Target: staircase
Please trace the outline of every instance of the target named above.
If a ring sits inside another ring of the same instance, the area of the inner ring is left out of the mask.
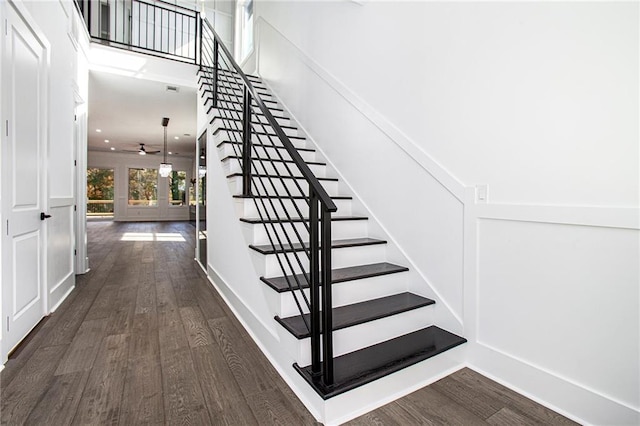
[[[267,286],[276,304],[274,321],[280,325],[280,340],[296,361],[293,366],[324,401],[436,356],[465,342],[463,338],[433,325],[432,316],[435,300],[407,291],[408,267],[387,262],[386,240],[369,236],[368,217],[357,214],[352,196],[341,192],[343,187],[309,141],[298,130],[258,76],[242,76],[212,34],[210,41],[215,64],[201,68],[199,79],[200,94],[211,119],[210,130],[236,206],[236,211],[255,264],[262,274],[255,286]],[[316,192],[300,161],[320,184],[336,210],[314,208]],[[330,273],[321,266],[313,266],[320,256],[323,265],[330,265]],[[284,146],[283,137],[293,145],[291,149]],[[329,240],[331,250],[322,250]],[[321,289],[313,289],[314,278]]]

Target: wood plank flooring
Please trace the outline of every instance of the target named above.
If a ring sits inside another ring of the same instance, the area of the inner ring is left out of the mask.
[[[122,223],[89,221],[88,226],[90,273],[77,277],[76,289],[54,314],[44,320],[13,354],[0,375],[0,422],[4,425],[219,425],[308,425],[317,423],[279,376],[205,278],[194,261],[194,229],[187,222],[159,223]],[[352,421],[350,425],[466,424],[570,424],[567,419],[469,370],[464,369],[428,387]]]

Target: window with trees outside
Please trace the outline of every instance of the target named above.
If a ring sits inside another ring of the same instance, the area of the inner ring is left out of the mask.
[[[169,204],[173,206],[181,206],[186,205],[186,193],[187,173],[184,171],[172,171],[168,178],[168,184],[169,188],[168,195]]]
[[[114,212],[114,169],[88,168],[87,171],[87,216],[113,216]]]
[[[128,204],[134,206],[157,206],[157,196],[158,174],[157,169],[130,168],[129,171],[129,179],[128,186],[129,190],[128,199]]]

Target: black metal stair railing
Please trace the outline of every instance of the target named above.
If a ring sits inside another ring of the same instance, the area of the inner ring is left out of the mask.
[[[201,18],[201,71],[204,77],[204,86],[215,109],[218,126],[214,133],[226,135],[233,152],[230,161],[236,160],[242,171],[242,197],[253,200],[253,205],[265,230],[270,254],[274,255],[309,332],[311,343],[311,364],[313,375],[327,388],[333,385],[332,304],[331,281],[331,214],[337,211],[337,207],[269,109],[253,81],[244,73],[207,20]],[[309,312],[309,322],[304,317],[305,311]],[[304,287],[310,287],[308,298]]]

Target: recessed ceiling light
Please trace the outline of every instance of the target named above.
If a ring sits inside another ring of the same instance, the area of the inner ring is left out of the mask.
[[[175,136],[174,139],[178,140],[179,138],[179,136]]]
[[[172,152],[168,152],[169,155],[172,155]]]
[[[116,149],[113,147],[112,147],[109,149],[113,151]]]
[[[109,143],[110,141],[107,139],[104,140],[105,143]]]
[[[97,132],[99,133],[103,131],[100,129],[96,129],[96,133]]]

